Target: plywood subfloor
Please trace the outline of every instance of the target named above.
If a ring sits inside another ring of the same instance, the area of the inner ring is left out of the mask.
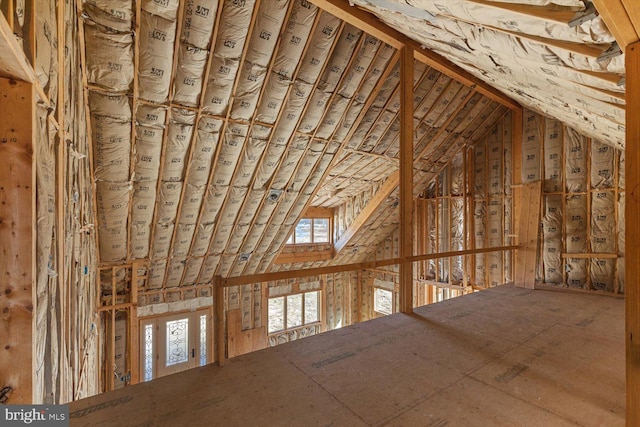
[[[522,289],[504,286],[417,309],[413,316],[398,314],[232,359],[222,368],[210,365],[73,403],[70,408],[72,425],[191,425],[263,425],[302,426],[317,425],[478,426],[501,425],[562,426],[566,425],[603,426],[624,425],[624,303],[622,299],[578,293]]]

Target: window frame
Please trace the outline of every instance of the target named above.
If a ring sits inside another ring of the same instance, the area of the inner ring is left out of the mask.
[[[285,245],[290,247],[292,246],[315,245],[333,245],[333,218],[325,217],[316,217],[302,216],[296,224],[291,233],[287,239]],[[309,234],[310,242],[296,242],[296,230],[299,224],[305,220],[310,220],[310,225]],[[316,220],[328,220],[327,241],[315,241],[315,224]]]
[[[270,297],[267,298],[267,336],[279,335],[286,332],[306,327],[317,325],[323,326],[322,305],[322,289],[300,292],[295,292],[287,294]],[[288,316],[287,312],[288,306],[288,297],[302,294],[301,311],[301,318],[302,324],[290,327],[287,326]],[[269,328],[270,319],[269,306],[269,300],[283,298],[284,301],[282,313],[282,321],[283,329],[280,329],[271,331]],[[310,293],[317,293],[317,320],[310,322],[306,322],[306,294]]]
[[[378,286],[373,286],[373,293],[372,291],[373,301],[372,308],[373,312],[379,315],[385,316],[387,315],[394,314],[395,304],[395,292],[385,288]],[[390,313],[383,312],[376,309],[376,293],[379,289],[379,291],[389,292],[391,295],[391,309]]]
[[[287,238],[285,245],[289,247],[309,245],[317,246],[326,245],[333,245],[334,241],[334,210],[330,208],[309,207],[296,223],[291,232]],[[316,242],[314,236],[315,219],[324,219],[328,220],[328,240],[325,242]],[[302,220],[311,220],[310,229],[309,233],[311,242],[302,243],[296,242],[296,228]],[[292,240],[291,244],[288,240]]]

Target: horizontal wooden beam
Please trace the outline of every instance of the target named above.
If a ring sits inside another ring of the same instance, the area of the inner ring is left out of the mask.
[[[471,289],[470,285],[466,287],[463,285],[454,285],[449,283],[443,282],[438,282],[434,280],[416,279],[416,282],[421,284],[428,285],[440,288],[452,289],[457,290],[463,291],[467,289]]]
[[[598,259],[614,259],[618,258],[618,255],[614,253],[562,253],[562,258],[585,259],[589,259],[593,258]]]
[[[380,188],[359,213],[335,244],[334,247],[337,254],[348,245],[351,240],[365,224],[381,203],[389,197],[389,196],[399,184],[399,169],[389,176]]]
[[[304,218],[334,218],[334,209],[332,208],[309,206],[304,212],[302,216]]]
[[[322,267],[307,269],[285,271],[233,277],[221,279],[222,287],[226,287],[295,278],[305,277],[324,274],[329,274],[373,268],[384,266],[399,264],[406,262],[415,262],[427,260],[475,254],[505,251],[518,249],[518,246],[513,245],[511,246],[506,246],[445,252],[430,254],[417,255],[406,258],[396,258],[385,260],[374,261]]]
[[[295,263],[312,262],[329,260],[333,258],[335,253],[334,250],[326,250],[324,251],[309,251],[301,252],[281,253],[274,259],[274,264],[284,264]]]

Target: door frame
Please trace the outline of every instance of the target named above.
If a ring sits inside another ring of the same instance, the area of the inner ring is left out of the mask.
[[[140,369],[139,382],[146,382],[145,378],[146,360],[145,329],[147,325],[152,325],[153,337],[152,345],[153,363],[151,380],[194,367],[200,366],[200,353],[198,349],[195,359],[190,357],[190,361],[193,359],[192,363],[186,368],[181,367],[177,369],[169,367],[168,370],[159,366],[164,360],[166,348],[166,336],[164,331],[160,331],[160,327],[164,322],[186,317],[190,317],[190,324],[193,320],[199,327],[195,328],[190,327],[189,334],[193,336],[188,339],[195,339],[194,346],[199,349],[200,327],[199,329],[200,316],[207,315],[207,335],[206,364],[214,363],[214,358],[213,309],[212,307],[201,307],[197,309],[185,310],[174,312],[170,312],[148,316],[138,318],[139,334],[138,333],[139,347],[139,353],[136,357],[138,358]]]

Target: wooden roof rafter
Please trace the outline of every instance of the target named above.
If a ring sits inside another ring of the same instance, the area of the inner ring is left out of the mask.
[[[280,110],[274,123],[274,129],[277,127],[283,116],[285,110],[284,106],[293,88],[293,84],[288,87],[287,94],[284,99],[282,108]],[[215,239],[216,233],[218,233],[219,227],[219,222],[218,220],[214,228],[207,252],[207,256],[216,256],[215,252],[212,250]],[[345,24],[341,23],[337,31],[337,33],[331,45],[330,52],[334,49],[340,34]],[[320,21],[322,13],[321,12],[316,14],[313,25],[309,34],[313,34]],[[291,81],[294,82],[298,75],[302,62],[301,60],[296,68],[294,73],[291,77]],[[203,275],[205,271],[205,265],[203,264],[201,268],[200,276],[200,280],[205,279]],[[301,54],[301,58],[304,58],[309,47],[308,43]],[[226,199],[219,211],[219,215],[223,212],[227,204]],[[276,56],[275,49],[271,60],[270,67],[272,67]],[[276,175],[281,165],[279,164],[273,172],[272,176]],[[238,211],[241,212],[245,203],[243,202]],[[269,137],[269,143],[273,138],[273,132]],[[212,167],[211,174],[212,179],[215,171]],[[323,66],[319,76],[324,72],[325,67]],[[235,176],[235,170],[233,176],[231,179],[232,184]],[[264,96],[264,87],[260,97]],[[253,183],[254,175],[250,188],[253,188]],[[219,270],[219,265],[216,269],[217,273]],[[313,87],[317,87],[317,81]],[[263,159],[258,163],[262,164]],[[204,203],[201,209],[204,210]],[[309,95],[308,101],[311,99]],[[300,119],[303,118],[301,114]],[[330,53],[329,53],[328,57],[330,57]]]
[[[214,57],[213,49],[219,35],[223,7],[219,5],[216,20],[216,26],[219,30],[213,33],[210,45],[212,46],[205,68],[205,72],[203,78],[203,88],[200,96],[192,138],[192,142],[189,147],[187,157],[188,160],[183,175],[185,184],[187,180],[193,164],[192,159],[194,155],[196,143],[199,131],[198,128],[201,119],[204,115],[203,111],[209,78]],[[219,157],[223,146],[222,140],[229,125],[233,122],[230,118],[234,100],[246,58],[247,50],[245,47],[241,56],[237,73],[234,79],[232,92],[228,104],[226,115],[221,118],[222,122],[213,163],[217,163]],[[170,263],[173,259],[177,259],[174,254],[175,244],[179,231],[178,222],[181,216],[184,202],[187,191],[187,185],[183,184],[183,188],[180,196],[172,238],[163,283],[165,287],[170,273]],[[252,34],[255,27],[257,16],[259,12],[261,0],[256,0],[246,38],[245,39],[245,46],[249,43]],[[188,248],[185,253],[189,254],[196,236],[195,230]],[[207,181],[207,187],[211,182],[215,171],[214,167],[211,167],[210,175]],[[186,268],[184,268],[180,277],[179,285],[182,285],[186,272]],[[249,137],[253,123],[252,123],[247,131],[247,138]],[[287,9],[287,17],[290,12],[292,5]],[[204,210],[204,203],[201,203],[200,209]],[[220,211],[221,212],[225,206],[221,206]],[[197,221],[196,226],[201,222]],[[174,65],[178,62],[174,60]]]
[[[373,15],[357,7],[350,6],[348,2],[341,0],[310,0],[312,3],[372,35],[397,48],[406,46],[414,50],[414,59],[430,66],[464,84],[473,88],[484,95],[512,109],[521,108],[519,104],[501,92],[456,65],[450,61],[433,52],[421,48],[419,44],[398,31],[381,22]]]
[[[316,187],[308,198],[302,213],[311,207],[311,204],[321,187],[321,183],[325,180],[327,175],[330,171],[332,166],[340,157],[350,138],[350,137],[357,127],[367,108],[363,108],[360,115],[354,121],[348,134],[340,144],[329,165],[325,170]],[[378,80],[379,84],[384,83],[384,76],[391,72],[396,54],[387,63],[387,68]],[[325,110],[320,119],[318,125],[312,134],[311,141],[314,140],[328,111],[329,110]],[[324,154],[331,143],[338,143],[333,139],[339,128],[338,125],[327,139],[327,145],[323,153]],[[344,111],[338,123],[343,121],[351,106],[356,102],[355,96],[349,101],[349,105]],[[338,92],[337,88],[340,87],[347,75],[346,71],[341,77],[340,82],[336,85],[336,91],[331,97],[333,100]],[[372,94],[377,94],[380,86],[377,83],[369,97],[370,101],[375,98]],[[355,54],[344,69],[349,71],[356,58]],[[375,62],[375,58],[371,62],[368,69],[365,74],[369,74],[373,70]],[[315,172],[315,169],[307,178],[301,188],[306,188],[307,184]],[[284,245],[274,249],[276,258],[282,252]],[[365,81],[364,77],[358,85],[358,89],[353,93],[358,93],[361,89]],[[363,43],[368,34],[363,32],[360,43]],[[290,235],[298,220],[296,220],[287,234]],[[381,52],[382,44],[376,54],[376,58]],[[331,101],[326,104],[331,105]]]

